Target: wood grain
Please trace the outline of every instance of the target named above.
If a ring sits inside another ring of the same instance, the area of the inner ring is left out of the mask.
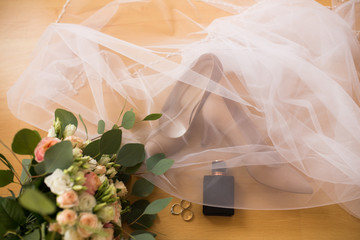
[[[160,214],[151,230],[158,233],[157,239],[162,240],[169,239],[173,240],[240,239],[310,239],[323,240],[340,239],[352,240],[360,239],[360,220],[353,217],[336,205],[307,209],[287,211],[262,211],[236,210],[234,217],[203,217],[201,205],[193,205],[194,219],[189,222],[183,221],[180,216],[171,215],[170,210],[171,205],[181,200],[174,198],[171,204],[164,210]],[[6,93],[29,64],[32,52],[45,28],[51,23],[55,21],[65,1],[61,0],[1,0],[0,5],[0,99],[0,111],[1,115],[0,122],[0,139],[9,146],[15,133],[22,127],[35,128],[15,118],[10,112],[7,105]],[[157,189],[152,199],[166,197],[169,195],[158,189]],[[13,160],[13,158],[4,147],[0,147],[0,151]],[[6,189],[1,189],[1,197],[9,194]],[[330,4],[329,0],[318,1],[326,6]],[[21,166],[14,160],[14,164],[18,170]],[[15,184],[11,189],[19,189]]]

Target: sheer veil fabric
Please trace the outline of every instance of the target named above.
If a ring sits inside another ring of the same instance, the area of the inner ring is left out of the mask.
[[[82,1],[73,0],[68,6],[59,23],[51,24],[43,34],[30,65],[8,93],[8,103],[12,113],[20,119],[46,131],[52,123],[54,109],[60,107],[81,115],[94,137],[97,121],[103,119],[109,129],[115,123],[125,102],[127,110],[133,108],[140,120],[149,113],[162,112],[164,117],[159,121],[138,123],[132,131],[124,131],[124,141],[144,142],[150,155],[162,151],[176,162],[166,174],[155,177],[144,173],[145,178],[172,195],[202,204],[203,176],[211,174],[211,161],[223,160],[228,168],[228,174],[235,177],[235,209],[298,209],[338,203],[356,217],[360,217],[360,46],[355,32],[359,30],[360,2],[353,0],[340,5],[334,1],[333,11],[311,0],[227,1],[161,1],[117,0],[95,9]]]

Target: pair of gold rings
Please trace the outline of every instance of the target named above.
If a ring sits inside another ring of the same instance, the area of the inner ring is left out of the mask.
[[[171,213],[174,215],[179,215],[181,214],[182,219],[186,221],[190,221],[193,217],[194,214],[193,213],[190,209],[191,205],[191,202],[185,200],[181,200],[180,205],[179,203],[175,203],[171,208]]]

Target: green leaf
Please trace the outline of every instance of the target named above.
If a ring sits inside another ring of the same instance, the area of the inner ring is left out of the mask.
[[[160,160],[150,171],[156,175],[160,175],[164,173],[173,165],[174,161],[175,160],[165,158],[165,159]]]
[[[41,138],[38,132],[28,129],[23,129],[19,131],[18,131],[14,137],[12,144],[12,151],[18,154],[25,155],[34,155],[34,151],[37,145],[41,140]]]
[[[143,215],[144,214],[155,214],[159,212],[163,209],[169,204],[172,199],[171,196],[170,198],[160,199],[156,200],[148,205],[144,211]]]
[[[13,182],[14,173],[10,170],[0,170],[0,187],[3,187]]]
[[[156,120],[162,117],[162,114],[158,113],[153,113],[155,114],[151,114],[147,116],[142,120],[144,121],[151,121]]]
[[[138,169],[142,166],[142,162],[140,162],[140,163],[132,167],[127,167],[124,172],[124,173],[128,174],[132,174],[136,173]]]
[[[121,144],[122,138],[122,131],[119,129],[113,129],[108,131],[103,134],[100,140],[100,152],[103,154],[116,154],[119,149]]]
[[[105,129],[105,122],[103,120],[99,120],[98,123],[98,129],[97,130],[98,134],[103,134]]]
[[[88,140],[88,131],[86,126],[81,115],[79,113],[78,117],[79,115],[79,118],[83,125],[86,133],[87,138]]]
[[[165,158],[165,154],[161,153],[157,153],[159,154],[156,154],[152,156],[146,160],[146,166],[149,171],[161,160]]]
[[[24,240],[37,240],[41,239],[40,236],[40,229],[37,229],[35,230],[29,234],[25,236],[24,235]]]
[[[18,204],[16,200],[8,198],[1,198],[0,196],[0,239],[2,239],[3,235],[9,230],[14,230],[20,225],[25,223],[26,219],[24,212],[20,205]]]
[[[65,129],[65,127],[69,124],[73,124],[77,129],[78,123],[78,122],[74,114],[66,110],[62,109],[56,109],[55,112],[55,119],[59,119],[61,123],[61,129],[60,136],[61,138],[63,133]]]
[[[133,235],[135,237],[131,239],[135,240],[155,240],[155,239],[151,233],[142,233],[141,234]]]
[[[20,180],[23,185],[24,184],[28,181],[30,181],[29,177],[26,173],[24,169],[23,168],[21,173]],[[32,160],[30,159],[23,159],[22,162],[22,164],[27,171],[29,172],[29,168],[30,170]]]
[[[125,112],[125,113],[123,117],[121,126],[125,128],[126,129],[131,129],[135,123],[135,114],[132,110],[130,111]]]
[[[123,146],[120,150],[117,156],[116,163],[117,163],[125,167],[132,167],[144,161],[145,157],[145,153],[144,146],[143,144],[134,143],[130,143]]]
[[[99,159],[100,157],[100,139],[98,139],[96,140],[91,142],[87,145],[83,151],[83,155],[86,156],[90,156],[90,157]]]
[[[145,197],[149,196],[152,192],[154,188],[154,185],[146,179],[143,178],[138,180],[134,183],[132,190],[132,194],[139,197]]]
[[[38,190],[37,189],[27,188],[24,192],[19,198],[19,203],[25,208],[33,212],[43,215],[48,215],[53,213],[56,211],[56,207],[54,203],[44,194]]]
[[[69,167],[70,167],[73,162],[73,160],[72,145],[70,141],[63,141],[58,143],[51,147],[45,152],[44,161],[34,166],[36,173],[40,175],[48,173],[51,173],[57,169],[65,169]]]
[[[138,200],[131,205],[131,211],[126,221],[130,224],[131,224],[130,227],[134,229],[144,229],[148,228],[152,226],[156,217],[156,215],[145,215],[141,216],[146,208],[149,204],[150,203],[146,200]],[[133,222],[137,219],[138,219],[134,224]]]

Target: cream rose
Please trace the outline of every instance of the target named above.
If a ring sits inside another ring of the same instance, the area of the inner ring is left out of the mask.
[[[115,211],[115,207],[113,205],[109,205],[104,207],[95,214],[101,219],[103,223],[107,223],[113,220],[115,216],[116,212]]]
[[[91,240],[112,240],[114,236],[113,237],[114,233],[114,229],[110,228],[104,228],[103,231],[105,235],[99,235],[97,234],[91,237]]]
[[[96,204],[96,200],[94,196],[86,192],[83,192],[79,197],[79,204],[76,208],[77,211],[86,212],[91,212],[93,208],[94,208]]]
[[[60,169],[56,169],[52,174],[46,177],[44,181],[46,185],[50,188],[51,192],[56,194],[59,195],[63,194],[64,192],[69,191],[72,189],[73,184],[71,181],[70,177],[61,170]]]
[[[82,148],[84,147],[84,143],[82,139],[76,136],[72,135],[73,136],[69,136],[64,139],[65,140],[67,140],[71,142],[74,149],[76,147]]]

